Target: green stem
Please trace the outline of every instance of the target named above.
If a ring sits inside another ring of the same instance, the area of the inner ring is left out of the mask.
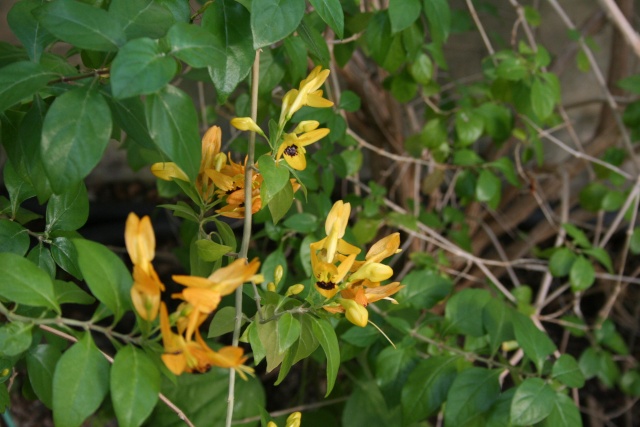
[[[245,185],[244,220],[243,235],[239,257],[242,258],[247,258],[251,236],[252,224],[252,185],[255,142],[255,132],[250,132],[249,139],[247,158],[245,166]],[[258,50],[255,57],[252,73],[251,117],[255,123],[257,120],[257,114],[260,50]],[[236,313],[233,335],[232,346],[238,346],[243,313],[242,308],[242,302],[243,296],[242,285],[236,289],[235,297]],[[235,396],[235,370],[231,368],[229,377],[228,398],[227,414],[225,427],[229,427],[232,425]]]

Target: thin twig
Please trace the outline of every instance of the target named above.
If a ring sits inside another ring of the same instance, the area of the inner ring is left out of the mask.
[[[609,17],[617,28],[623,35],[637,56],[640,58],[640,36],[633,28],[619,8],[615,1],[611,0],[599,0],[600,3]]]
[[[256,136],[255,132],[251,132],[249,136],[248,150],[245,171],[245,187],[244,216],[243,237],[239,254],[240,258],[247,258],[251,238],[252,222],[252,206],[253,190],[252,185],[254,157],[255,153],[255,140]],[[259,72],[260,50],[256,50],[252,73],[251,116],[254,122],[257,122],[257,107]],[[232,342],[232,346],[238,346],[243,317],[242,306],[243,294],[242,285],[236,289],[235,296],[236,311]],[[231,368],[229,376],[227,416],[225,426],[230,427],[232,424],[235,396],[235,370]]]

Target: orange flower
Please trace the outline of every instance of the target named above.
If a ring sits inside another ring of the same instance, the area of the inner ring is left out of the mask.
[[[231,293],[238,287],[254,277],[261,263],[256,258],[247,264],[245,258],[236,260],[227,266],[219,269],[206,278],[194,276],[176,275],[172,276],[174,281],[187,287],[180,293],[172,295],[176,298],[182,299],[191,305],[193,309],[189,314],[189,320],[185,335],[186,339],[189,340],[200,324],[199,320],[202,314],[208,315],[216,309],[222,297]]]
[[[217,211],[220,215],[233,218],[244,218],[245,208],[245,177],[246,163],[243,165],[233,162],[229,154],[229,164],[224,164],[219,170],[215,169],[207,169],[206,173],[217,187],[216,194],[219,199],[226,197],[226,205]],[[262,201],[260,195],[260,188],[264,178],[258,173],[254,173],[252,177],[252,213],[257,212],[262,206]]]
[[[131,260],[134,265],[133,274],[134,282],[130,292],[134,307],[139,316],[148,321],[153,321],[157,316],[160,300],[160,294],[165,288],[152,265],[152,261],[155,256],[155,235],[149,217],[145,216],[141,219],[134,213],[130,213],[127,219],[125,227],[125,244]]]

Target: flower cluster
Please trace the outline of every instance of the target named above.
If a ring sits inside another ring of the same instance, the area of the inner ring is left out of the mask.
[[[399,233],[394,233],[376,242],[367,253],[362,261],[355,260],[361,250],[343,240],[351,209],[349,204],[339,200],[333,206],[325,222],[326,237],[317,242],[310,244],[312,268],[315,280],[315,288],[325,298],[332,301],[325,305],[324,309],[332,313],[344,312],[347,319],[355,325],[365,327],[368,321],[367,305],[382,299],[396,301],[389,297],[399,291],[403,287],[398,281],[383,286],[381,283],[393,276],[393,269],[380,261],[400,251],[399,247],[400,243]],[[339,297],[334,298],[339,292]]]
[[[221,142],[221,129],[217,126],[212,126],[205,134],[202,139],[202,158],[199,172],[196,180],[195,187],[204,205],[224,203],[224,206],[216,211],[220,215],[233,218],[243,218],[245,211],[245,181],[246,159],[245,164],[235,163],[230,156],[220,152]],[[187,175],[174,162],[162,162],[151,165],[151,172],[157,177],[164,180],[171,181],[176,179],[185,182],[189,182]],[[261,207],[260,189],[263,179],[259,173],[253,173],[251,191],[252,197],[252,213],[257,212]]]
[[[134,283],[131,290],[132,299],[135,310],[142,319],[153,322],[160,312],[160,326],[164,352],[162,359],[166,366],[176,375],[186,372],[206,372],[213,366],[236,369],[244,379],[246,373],[252,373],[252,369],[243,365],[246,359],[242,348],[231,346],[224,347],[217,351],[212,350],[205,342],[199,332],[199,327],[217,307],[222,297],[231,293],[244,283],[256,279],[256,273],[260,264],[256,259],[248,263],[246,259],[238,259],[227,266],[217,270],[208,277],[174,275],[172,280],[186,287],[183,291],[171,296],[183,301],[170,317],[165,303],[161,302],[161,293],[165,288],[151,264],[155,254],[155,236],[149,217],[145,216],[141,220],[135,213],[130,213],[126,223],[125,234],[125,244],[133,264]],[[171,321],[176,324],[177,334],[172,330]]]
[[[295,112],[304,106],[320,108],[332,107],[334,103],[323,97],[323,91],[318,89],[323,85],[329,74],[329,70],[322,70],[321,66],[317,66],[300,84],[298,89],[291,89],[283,98],[280,118],[278,124],[278,134],[273,141],[268,142],[276,153],[276,160],[283,158],[292,169],[303,171],[306,167],[305,147],[323,138],[330,133],[328,128],[319,128],[319,122],[314,120],[303,121],[290,133],[283,133],[284,128]],[[263,130],[249,117],[238,117],[231,120],[231,125],[242,131],[251,131],[267,138]]]

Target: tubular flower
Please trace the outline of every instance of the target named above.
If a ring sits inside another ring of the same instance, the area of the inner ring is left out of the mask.
[[[175,163],[171,162],[161,162],[155,163],[151,166],[151,171],[156,177],[166,181],[171,181],[177,179],[187,182],[189,182],[189,179],[185,172]]]
[[[242,284],[253,279],[261,263],[256,259],[247,264],[245,258],[235,260],[235,261],[225,267],[218,269],[207,278],[192,276],[176,275],[172,276],[174,281],[187,287],[181,293],[173,294],[172,296],[183,300],[191,305],[193,309],[188,316],[188,322],[185,336],[188,341],[201,323],[202,315],[208,315],[216,309],[222,297],[231,293]]]
[[[291,118],[294,113],[298,111],[301,107],[306,105],[317,108],[324,108],[333,106],[334,103],[322,97],[323,93],[319,88],[323,85],[330,72],[328,69],[322,70],[322,66],[317,66],[311,72],[306,79],[302,80],[298,89],[292,89],[284,96],[280,120],[280,124],[282,124]]]
[[[160,294],[165,288],[153,267],[152,261],[155,256],[155,235],[149,217],[145,216],[141,219],[134,213],[130,213],[127,219],[125,227],[125,244],[134,267],[133,272],[134,282],[130,292],[134,307],[139,316],[148,321],[153,321],[157,316],[160,300]]]
[[[276,159],[283,157],[292,168],[298,170],[304,170],[306,167],[306,159],[305,155],[306,151],[304,147],[317,141],[329,134],[330,130],[326,128],[322,128],[309,131],[298,136],[295,132],[285,134],[283,142],[280,145],[278,149]]]
[[[195,341],[184,338],[181,334],[176,334],[172,331],[166,306],[163,302],[160,309],[160,319],[161,335],[165,352],[161,357],[168,369],[176,375],[180,375],[184,372],[206,372],[213,366],[235,369],[243,379],[247,379],[245,374],[253,374],[253,369],[243,365],[247,358],[243,354],[243,348],[228,346],[221,349],[217,352],[207,346],[197,330],[195,334]]]
[[[244,131],[252,131],[257,133],[263,136],[265,136],[261,128],[256,124],[252,118],[248,117],[236,117],[231,120],[230,124],[239,130]]]

